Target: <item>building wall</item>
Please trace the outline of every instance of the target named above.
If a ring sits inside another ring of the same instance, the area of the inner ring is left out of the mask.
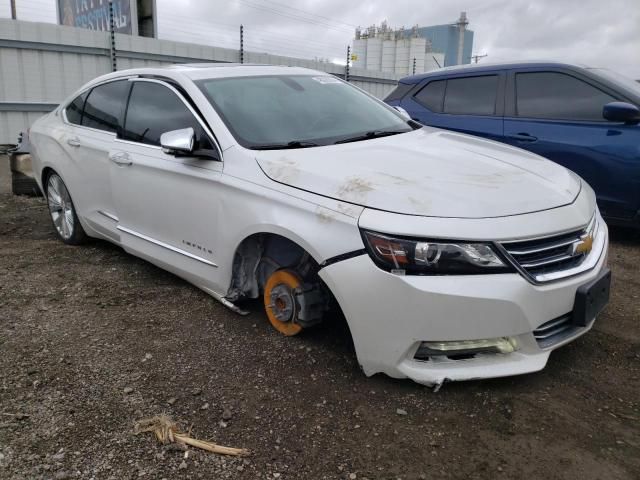
[[[458,28],[452,25],[435,25],[437,26],[422,27],[417,30],[419,35],[423,36],[431,41],[433,51],[437,52],[441,52],[445,54],[445,64],[442,66],[451,66],[457,64],[458,36]],[[470,30],[465,30],[464,37],[463,57],[462,62],[464,65],[470,63],[472,53],[474,32]]]
[[[51,24],[0,19],[0,144],[15,143],[18,133],[25,130],[41,115],[51,110],[65,98],[89,80],[111,71],[111,63],[109,51],[110,38],[108,33]],[[118,70],[133,68],[195,62],[239,62],[239,54],[237,50],[117,34],[116,39]],[[395,87],[400,76],[392,73],[351,68],[350,75],[352,83],[379,98],[383,98]],[[245,62],[297,66],[320,70],[342,77],[345,71],[345,66],[309,60],[251,52],[245,52]]]

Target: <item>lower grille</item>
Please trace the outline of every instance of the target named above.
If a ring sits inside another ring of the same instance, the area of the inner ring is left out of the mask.
[[[579,331],[582,327],[574,326],[571,321],[572,313],[567,314],[547,322],[541,325],[533,331],[534,336],[540,348],[548,348],[553,346],[572,336]]]

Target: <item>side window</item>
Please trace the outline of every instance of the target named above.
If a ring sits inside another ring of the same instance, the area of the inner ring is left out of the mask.
[[[418,92],[414,97],[417,101],[433,112],[440,113],[443,111],[443,102],[446,84],[446,80],[440,80],[436,81],[433,81],[429,83]]]
[[[125,80],[121,81],[116,81],[100,85],[92,89],[87,98],[84,107],[84,111],[81,125],[109,132],[116,133],[121,129],[121,122],[129,86],[129,82]]]
[[[458,78],[447,80],[446,92],[444,102],[444,113],[454,114],[477,115],[494,115],[498,88],[498,75],[488,75],[486,76]]]
[[[73,124],[80,125],[85,101],[87,96],[87,92],[84,93],[75,98],[66,108],[65,111],[66,117],[68,121]]]
[[[180,99],[170,90],[164,86],[156,83],[146,82],[134,82],[127,109],[123,138],[132,141],[159,146],[161,134],[170,131],[190,127],[194,128],[198,144],[194,148],[201,149],[213,149],[211,144],[196,118]]]
[[[516,73],[516,103],[517,115],[523,117],[551,119],[597,121],[603,121],[602,110],[604,105],[616,99],[587,83],[569,75],[555,72]]]

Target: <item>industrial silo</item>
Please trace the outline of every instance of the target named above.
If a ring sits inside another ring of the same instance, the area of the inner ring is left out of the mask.
[[[395,72],[396,40],[390,35],[389,35],[383,39],[382,48],[382,66],[381,70],[384,72]]]
[[[383,40],[382,37],[367,38],[366,66],[366,69],[376,71],[380,71],[381,67],[382,57],[382,44]]]
[[[352,52],[356,59],[353,60],[352,67],[356,68],[366,69],[367,49],[367,38],[356,38],[353,43],[353,52]]]

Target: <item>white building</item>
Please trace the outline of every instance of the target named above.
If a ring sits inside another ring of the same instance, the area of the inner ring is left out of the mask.
[[[391,30],[384,21],[380,27],[372,26],[363,32],[358,27],[353,44],[353,67],[405,75],[421,73],[443,67],[445,54],[433,51],[429,40],[418,35],[417,25],[408,32],[402,29],[396,30]]]

